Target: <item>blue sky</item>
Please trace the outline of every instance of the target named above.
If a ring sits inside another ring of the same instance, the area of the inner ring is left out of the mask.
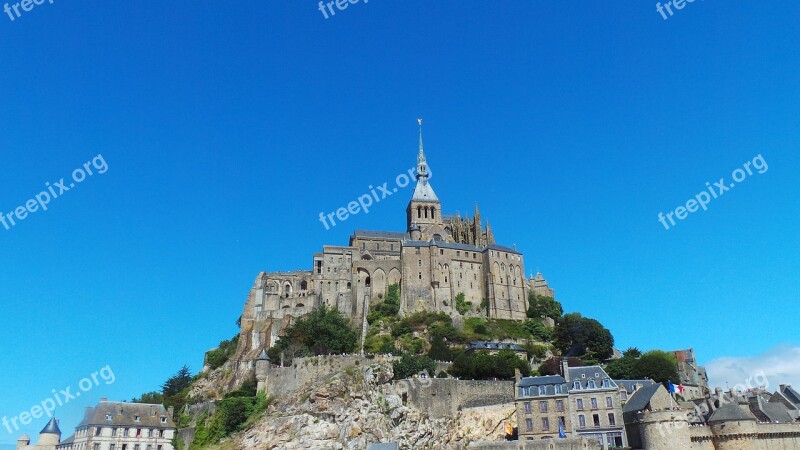
[[[0,155],[0,212],[9,213],[100,153],[108,166],[7,231],[0,226],[1,371],[0,416],[16,416],[52,394],[109,365],[116,382],[97,386],[58,410],[63,429],[72,431],[84,409],[102,397],[121,400],[155,389],[184,364],[200,369],[203,352],[237,333],[235,322],[259,270],[311,269],[311,255],[325,244],[345,244],[354,228],[402,230],[409,188],[327,232],[317,219],[414,165],[418,117],[424,117],[427,156],[445,212],[471,212],[476,200],[500,242],[525,252],[528,272],[542,271],[566,308],[598,319],[612,331],[620,348],[695,348],[699,358],[729,376],[764,355],[791,354],[800,343],[796,330],[798,312],[798,133],[800,69],[797,2],[746,2],[694,1],[665,21],[650,2],[494,2],[418,1],[357,3],[325,20],[315,2],[162,2],[158,4],[54,1],[12,20],[0,14]],[[658,221],[658,212],[667,213],[760,154],[768,166],[667,231]],[[13,443],[22,431],[35,435],[46,422],[41,418],[16,433],[0,429],[0,443]],[[800,369],[791,366],[771,375],[776,382],[800,381]]]

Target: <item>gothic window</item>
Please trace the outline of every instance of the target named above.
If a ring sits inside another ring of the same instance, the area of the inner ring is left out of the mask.
[[[368,275],[365,280],[365,287],[370,287],[371,285],[371,279]]]
[[[307,290],[307,283],[305,280],[301,282],[300,289],[303,290]]]

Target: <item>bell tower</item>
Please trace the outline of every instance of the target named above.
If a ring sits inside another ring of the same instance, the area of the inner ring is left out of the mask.
[[[419,149],[417,159],[417,180],[414,192],[407,208],[407,228],[409,233],[416,224],[421,232],[421,240],[437,239],[442,240],[449,238],[444,231],[441,204],[429,181],[430,174],[423,147],[422,126],[422,119],[418,119],[419,127]]]

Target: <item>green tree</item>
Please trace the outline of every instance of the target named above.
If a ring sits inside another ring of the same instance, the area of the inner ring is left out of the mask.
[[[587,361],[596,362],[608,359],[613,353],[613,346],[614,340],[609,330],[602,326],[597,320],[584,317],[579,313],[570,313],[563,316],[558,320],[554,332],[554,344],[564,355],[579,357]]]
[[[450,369],[450,375],[464,379],[477,379],[482,380],[498,378],[499,379],[510,379],[514,377],[515,373],[515,369],[519,369],[523,376],[527,376],[531,374],[530,366],[526,360],[520,358],[511,350],[504,349],[494,355],[483,352],[467,354],[463,353],[456,356]]]
[[[648,378],[661,383],[665,383],[668,381],[679,382],[679,377],[677,371],[677,357],[672,353],[657,350],[653,350],[643,354],[637,361],[632,374],[634,379],[641,379]]]
[[[635,358],[639,358],[642,354],[640,350],[636,347],[629,347],[628,349],[623,352],[623,356],[629,356]]]
[[[426,371],[431,378],[435,372],[435,362],[427,356],[423,356],[406,353],[397,361],[393,362],[394,379],[398,380],[403,379],[410,378],[424,371]]]
[[[428,356],[435,361],[452,361],[454,357],[454,352],[450,349],[449,345],[445,342],[444,338],[440,336],[435,336],[432,341],[430,351],[429,349]]]
[[[184,365],[175,375],[171,377],[161,386],[164,397],[169,397],[177,395],[191,384],[192,378],[190,370],[188,366]]]
[[[533,319],[539,319],[547,317],[557,321],[563,314],[563,309],[561,304],[552,297],[541,296],[537,296],[533,291],[529,291],[528,300],[528,308],[526,312],[527,317]]]
[[[544,342],[548,342],[552,340],[553,334],[553,329],[544,325],[540,320],[534,319],[532,320],[527,320],[524,324],[525,329],[531,334],[534,339]]]
[[[634,379],[635,368],[638,362],[638,358],[626,353],[619,359],[613,360],[606,365],[605,369],[606,371],[612,379]]]
[[[358,333],[351,328],[347,318],[336,309],[331,309],[324,304],[286,328],[284,336],[280,337],[276,343],[270,351],[271,358],[278,357],[282,351],[285,358],[290,358],[305,351],[318,355],[323,354],[334,354],[351,353],[355,350],[358,340]],[[287,350],[292,350],[292,355],[287,355]]]
[[[458,293],[455,298],[456,305],[456,310],[462,315],[466,314],[472,307],[472,303],[468,301],[465,301],[465,295],[462,293]]]

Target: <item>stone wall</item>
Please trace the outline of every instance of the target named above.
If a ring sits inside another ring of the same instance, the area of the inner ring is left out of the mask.
[[[408,404],[428,414],[432,417],[453,417],[458,411],[468,408],[495,405],[514,402],[514,381],[489,381],[445,379],[430,379],[424,380],[415,379],[395,382],[395,392],[406,400]]]
[[[296,358],[291,366],[283,367],[272,365],[267,369],[267,394],[278,396],[294,394],[310,383],[320,382],[337,372],[352,366],[364,366],[378,362],[390,362],[399,358],[379,355],[371,359],[358,355],[332,355],[330,356],[319,356],[304,358]]]

